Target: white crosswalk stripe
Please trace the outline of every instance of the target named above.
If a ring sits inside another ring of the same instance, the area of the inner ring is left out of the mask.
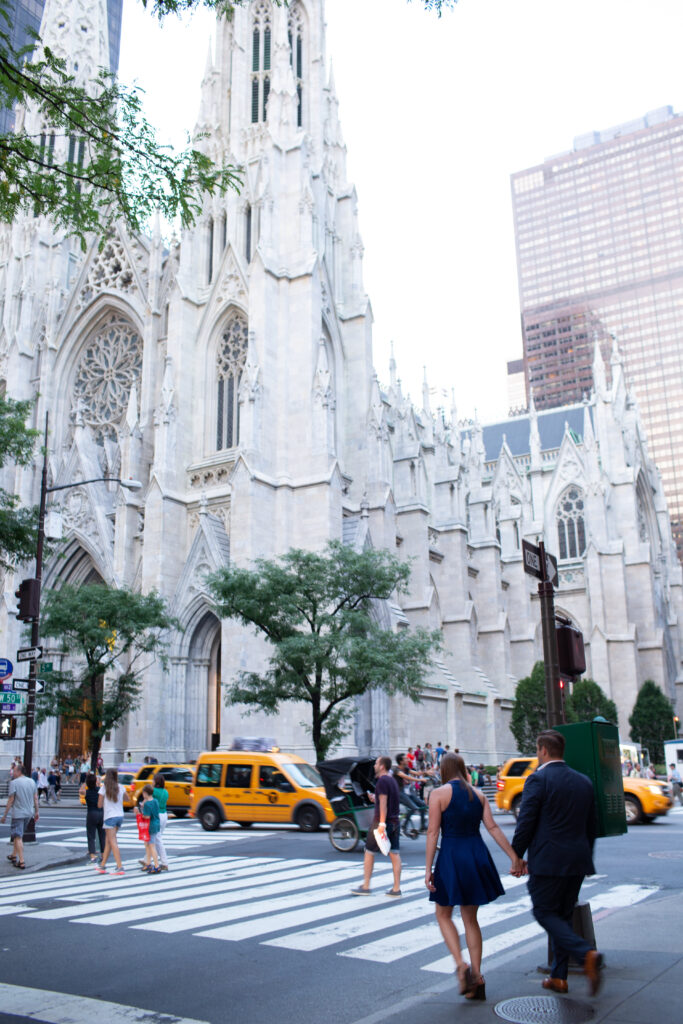
[[[393,880],[388,862],[378,863],[373,878],[373,894],[368,897],[353,897],[349,889],[359,882],[360,865],[357,860],[287,859],[279,857],[181,855],[173,859],[171,872],[151,877],[139,871],[137,860],[125,861],[126,873],[123,877],[96,874],[90,866],[67,867],[43,875],[9,879],[0,883],[0,914],[100,927],[121,926],[164,934],[185,933],[201,939],[234,942],[256,940],[264,945],[306,953],[327,949],[343,957],[386,965],[415,956],[415,965],[425,971],[446,974],[454,972],[451,956],[428,957],[443,950],[441,935],[434,919],[434,908],[426,897],[421,869],[403,868],[401,900],[394,901],[383,895]],[[526,879],[505,878],[506,896],[480,909],[479,918],[484,937],[484,958],[490,958],[544,938],[544,933],[531,917],[530,902],[524,887]],[[584,885],[593,911],[631,906],[657,892],[657,887],[637,884],[608,885],[605,876],[595,876]]]
[[[206,832],[197,821],[170,819],[163,836],[164,846],[170,851],[209,847],[214,847],[220,843],[242,841],[249,839],[272,837],[275,833],[269,830],[247,830],[240,828],[223,828],[214,832]],[[84,826],[69,829],[41,830],[40,841],[65,848],[84,847],[86,839]],[[138,837],[137,828],[133,821],[126,819],[118,834],[118,843],[121,850],[141,850],[142,845]]]

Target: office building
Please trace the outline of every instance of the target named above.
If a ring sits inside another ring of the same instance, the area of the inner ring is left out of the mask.
[[[673,522],[680,558],[683,554],[683,258],[683,117],[666,106],[634,122],[576,138],[573,149],[511,176],[516,239],[527,395],[532,391],[537,406],[543,409],[578,400],[592,388],[593,347],[597,340],[607,367],[615,338],[623,359],[626,379],[639,404],[654,460],[660,470]]]

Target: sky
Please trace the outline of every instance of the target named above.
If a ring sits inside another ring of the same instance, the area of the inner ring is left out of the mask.
[[[348,176],[358,191],[360,228],[365,250],[363,280],[372,305],[375,364],[381,381],[387,381],[391,342],[404,389],[420,405],[424,372],[433,391],[432,406],[449,405],[452,387],[459,416],[490,422],[507,416],[507,360],[521,357],[522,348],[509,174],[542,162],[545,157],[571,149],[576,136],[629,121],[663,105],[683,111],[683,2],[676,0],[465,0],[441,16],[425,11],[421,0],[326,0],[327,62],[332,62],[348,156]],[[146,115],[159,128],[159,139],[181,145],[196,121],[200,88],[214,21],[206,10],[182,21],[167,18],[161,30],[137,0],[125,0],[119,76],[144,88]]]

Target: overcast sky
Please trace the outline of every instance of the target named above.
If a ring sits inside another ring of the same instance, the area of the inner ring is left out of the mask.
[[[572,147],[573,137],[640,117],[648,110],[667,105],[683,110],[683,3],[679,0],[463,0],[440,18],[424,11],[420,0],[327,0],[327,61],[333,63],[350,178],[358,189],[360,225],[365,247],[365,285],[373,306],[375,363],[381,380],[388,379],[389,344],[392,339],[403,387],[420,401],[423,365],[435,389],[454,389],[460,416],[472,416],[476,408],[484,422],[505,417],[507,410],[506,361],[522,355],[509,175]],[[184,23],[168,18],[161,30],[136,0],[125,0],[120,71],[123,81],[137,81],[146,90],[147,112],[163,141],[182,142],[182,132],[193,128],[214,18],[203,10]]]

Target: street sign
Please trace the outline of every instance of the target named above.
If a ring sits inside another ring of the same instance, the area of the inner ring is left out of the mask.
[[[540,548],[522,539],[522,546],[524,569],[525,573],[529,574],[540,580],[544,579],[542,568]],[[555,585],[557,580],[557,559],[547,552],[545,553],[546,569],[545,578]]]
[[[35,647],[25,648],[17,650],[17,661],[19,662],[40,659],[42,656],[42,647],[38,646]]]
[[[28,691],[30,680],[26,678],[15,678],[13,680],[13,686],[15,691]],[[36,679],[35,684],[35,692],[39,693],[43,692],[45,685],[44,680]]]
[[[13,666],[12,662],[5,658],[0,658],[0,680],[4,680],[11,676],[13,671]]]
[[[51,673],[53,670],[53,662],[42,662],[40,666],[40,671],[43,673]]]
[[[0,718],[0,739],[5,740],[14,738],[16,735],[16,720],[13,716],[3,715]]]
[[[18,705],[26,702],[26,697],[19,693],[4,691],[0,693],[0,704],[3,708],[9,705]]]

